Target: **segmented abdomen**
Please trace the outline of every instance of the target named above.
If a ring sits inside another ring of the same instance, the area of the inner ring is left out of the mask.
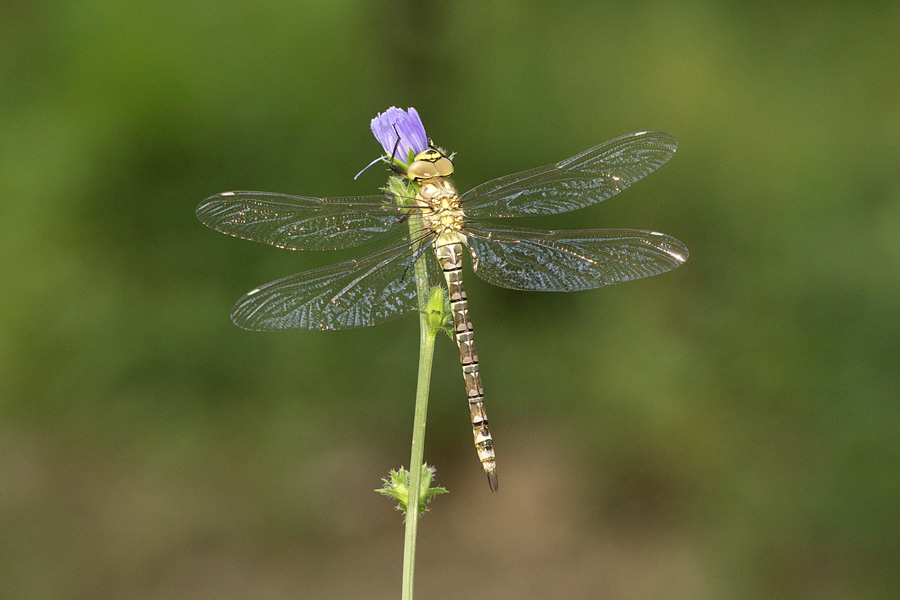
[[[458,345],[460,358],[470,410],[475,446],[492,491],[498,490],[498,483],[492,437],[489,429],[483,401],[483,391],[472,325],[469,318],[466,293],[462,281],[462,246],[459,235],[452,231],[438,236],[435,246],[437,258],[443,271],[448,288],[455,338]]]

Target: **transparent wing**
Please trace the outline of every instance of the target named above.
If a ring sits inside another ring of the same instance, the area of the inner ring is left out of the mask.
[[[533,291],[574,291],[594,288],[651,276],[674,269],[688,259],[688,249],[677,239],[657,232],[620,229],[553,231],[528,230],[516,228],[496,229],[474,225],[466,230],[475,273],[485,281],[503,288]]]
[[[465,193],[461,198],[467,217],[478,219],[556,214],[582,208],[609,198],[646,176],[670,159],[677,149],[677,140],[671,135],[661,132],[640,132],[629,134],[604,143],[561,162],[506,176],[484,183]]]
[[[364,257],[301,273],[272,282],[251,291],[236,302],[231,313],[232,321],[241,328],[260,331],[293,330],[329,330],[361,328],[389,321],[419,308],[417,296],[415,260],[424,261],[428,288],[437,284],[440,271],[430,245],[433,240],[429,237],[424,244],[412,244],[407,240],[377,251]]]
[[[316,198],[265,192],[236,191],[222,193],[209,197],[198,206],[196,213],[200,221],[213,229],[240,238],[270,244],[278,247],[297,250],[331,250],[356,246],[381,238],[403,227],[403,217],[392,195],[334,198]]]

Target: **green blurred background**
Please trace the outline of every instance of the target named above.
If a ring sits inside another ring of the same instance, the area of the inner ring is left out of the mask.
[[[351,332],[256,334],[237,329],[227,318],[233,301],[259,283],[352,256],[354,252],[290,253],[206,230],[193,215],[203,197],[230,189],[256,189],[322,196],[373,193],[386,179],[379,169],[351,177],[381,151],[368,129],[371,117],[390,106],[416,106],[435,142],[456,152],[457,182],[462,190],[496,176],[555,161],[627,132],[658,128],[679,137],[679,154],[659,172],[603,205],[540,221],[544,227],[627,227],[663,230],[688,244],[692,258],[672,274],[578,295],[504,291],[466,277],[498,455],[501,492],[490,494],[474,454],[455,346],[441,337],[436,354],[426,455],[451,493],[438,498],[422,522],[416,587],[424,598],[799,599],[894,598],[900,588],[900,177],[900,7],[895,3],[617,3],[467,2],[449,3],[188,2],[11,2],[0,9],[0,262],[0,597],[63,599],[397,598],[403,523],[387,500],[371,492],[390,468],[408,463],[417,348],[417,319]]]

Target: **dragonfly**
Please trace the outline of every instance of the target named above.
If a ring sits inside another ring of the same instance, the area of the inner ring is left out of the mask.
[[[230,316],[237,326],[256,331],[353,329],[380,324],[423,309],[419,285],[446,285],[452,320],[452,332],[458,346],[476,450],[492,492],[498,489],[494,445],[484,407],[484,393],[462,274],[463,248],[468,247],[474,273],[489,284],[517,290],[567,292],[591,289],[656,275],[676,268],[688,259],[688,248],[674,237],[654,231],[626,229],[540,230],[494,224],[484,219],[545,216],[581,209],[612,197],[660,167],[674,155],[678,141],[666,132],[647,131],[628,134],[589,149],[563,161],[494,179],[459,194],[449,177],[454,173],[451,157],[433,146],[417,154],[403,174],[419,190],[413,198],[392,194],[322,198],[264,192],[232,191],[213,195],[201,203],[195,213],[206,226],[229,235],[292,250],[333,250],[354,247],[380,240],[386,245],[361,257],[292,275],[253,289],[236,302]]]

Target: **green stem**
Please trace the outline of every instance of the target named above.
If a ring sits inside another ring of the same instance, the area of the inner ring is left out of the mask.
[[[418,513],[424,455],[424,445],[428,399],[435,339],[435,331],[429,331],[424,315],[420,315],[420,338],[419,367],[414,418],[414,423],[409,473],[409,481],[403,563],[402,600],[412,600],[413,592]]]
[[[415,555],[422,473],[424,461],[424,444],[428,401],[435,339],[437,330],[429,326],[426,305],[430,292],[427,269],[424,260],[418,260],[413,267],[419,303],[420,339],[418,373],[411,454],[409,467],[408,497],[406,514],[401,596],[402,600],[413,600]],[[412,214],[409,223],[411,239],[416,239],[423,226],[418,215]]]

